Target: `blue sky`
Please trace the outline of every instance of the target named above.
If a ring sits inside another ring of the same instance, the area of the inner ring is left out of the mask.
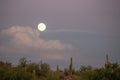
[[[94,67],[102,67],[105,62],[105,55],[108,54],[111,62],[116,62],[120,63],[120,9],[119,0],[65,0],[5,0],[1,0],[0,3],[0,60],[14,62],[12,63],[17,63],[17,60],[22,57],[26,57],[31,60],[35,62],[40,62],[38,61],[42,60],[49,63],[52,68],[55,68],[56,65],[60,65],[62,69],[68,67],[68,62],[71,56],[72,58],[73,56],[74,63],[74,67],[79,69],[80,65],[90,65]],[[43,22],[45,23],[47,27],[46,31],[42,32],[41,32],[37,30],[37,26],[39,22]]]

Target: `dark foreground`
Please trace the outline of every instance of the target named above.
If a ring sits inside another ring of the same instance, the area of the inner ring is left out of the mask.
[[[110,62],[105,63],[105,65],[101,68],[94,69],[90,66],[81,66],[79,70],[74,70],[73,67],[72,58],[70,59],[69,68],[63,69],[65,70],[60,70],[59,67],[59,65],[56,66],[56,70],[55,71],[51,70],[49,65],[46,63],[42,63],[42,61],[39,62],[41,63],[32,63],[29,61],[25,59],[27,58],[22,58],[19,60],[19,64],[17,66],[13,66],[11,63],[7,62],[0,61],[0,80],[120,80],[120,65],[117,63],[108,63]]]

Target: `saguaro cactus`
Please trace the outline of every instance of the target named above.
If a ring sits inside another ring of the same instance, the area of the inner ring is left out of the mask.
[[[73,64],[73,61],[71,56],[70,60],[69,71],[72,75]]]
[[[57,65],[56,71],[59,72],[59,65]]]

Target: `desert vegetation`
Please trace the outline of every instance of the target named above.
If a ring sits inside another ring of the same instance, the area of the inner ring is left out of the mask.
[[[120,80],[120,65],[117,63],[113,63],[105,64],[103,67],[99,68],[93,68],[90,66],[80,66],[80,69],[78,70],[74,70],[73,66],[74,66],[73,64],[72,57],[70,58],[70,62],[67,63],[69,64],[68,68],[64,69],[65,70],[60,70],[59,65],[56,65],[56,70],[51,70],[50,66],[48,65],[50,64],[44,63],[41,61],[38,63],[32,63],[32,62],[28,60],[25,57],[20,59],[18,64],[15,66],[13,66],[13,64],[9,62],[6,62],[0,61],[0,80]]]

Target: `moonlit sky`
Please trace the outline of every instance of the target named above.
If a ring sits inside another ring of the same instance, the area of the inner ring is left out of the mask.
[[[8,61],[14,63],[14,64],[18,63],[18,60],[23,57],[27,57],[27,59],[32,61],[34,62],[38,62],[41,60],[48,63],[53,69],[58,65],[62,68],[67,68],[69,64],[69,61],[70,57],[73,57],[74,64],[74,68],[78,69],[81,65],[90,65],[94,67],[101,67],[104,65],[105,61],[105,55],[108,54],[109,56],[109,60],[112,62],[116,62],[120,63],[120,0],[0,0],[0,60],[4,61]],[[43,32],[38,31],[37,26],[40,22],[44,22],[45,23],[47,27],[45,31]]]

